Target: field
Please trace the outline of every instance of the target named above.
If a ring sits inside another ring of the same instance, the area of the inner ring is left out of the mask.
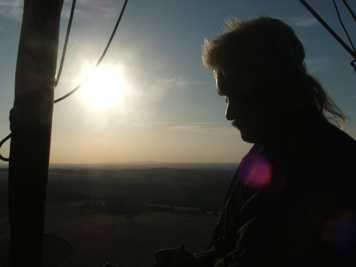
[[[53,266],[57,263],[64,261],[61,266],[80,267],[102,266],[107,261],[122,267],[138,267],[151,266],[154,261],[154,252],[161,248],[176,247],[184,244],[188,250],[195,251],[202,249],[209,241],[222,205],[223,198],[234,170],[232,166],[218,165],[208,166],[163,166],[128,167],[70,166],[58,167],[50,169],[47,196],[47,208],[46,217],[44,259],[46,266]],[[8,244],[7,191],[7,169],[0,169],[0,266],[5,264],[6,253]]]

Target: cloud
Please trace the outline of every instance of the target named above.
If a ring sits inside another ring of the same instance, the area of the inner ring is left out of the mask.
[[[178,133],[182,134],[184,133],[192,135],[227,136],[235,136],[237,130],[233,128],[233,127],[226,123],[212,122],[190,122],[184,123],[173,121],[158,121],[153,119],[148,121],[130,121],[125,123],[130,125],[130,127],[141,128],[159,128],[165,131]]]
[[[211,122],[192,122],[192,123],[170,125],[167,126],[168,130],[179,132],[183,132],[192,134],[207,135],[220,135],[218,136],[234,135],[235,133],[233,130],[233,128],[228,126],[224,124]]]
[[[209,85],[210,83],[206,81],[194,80],[184,80],[183,78],[175,77],[169,77],[165,78],[163,77],[155,80],[150,79],[143,82],[142,79],[138,79],[139,84],[135,84],[133,87],[137,89],[140,95],[144,97],[146,103],[156,103],[163,99],[169,91],[176,90],[182,90],[193,87]],[[134,73],[133,71],[130,73]]]
[[[287,18],[287,21],[294,26],[299,27],[305,28],[310,27],[312,27],[318,24],[318,20],[313,17],[307,16],[296,16],[298,17],[293,17]]]
[[[0,17],[7,19],[14,20],[12,21],[20,22],[22,18],[23,8],[23,1],[21,0],[0,0]]]
[[[310,73],[315,74],[319,73],[327,68],[331,65],[331,60],[328,58],[312,58],[310,59],[306,59],[305,61],[307,68]]]
[[[110,18],[117,17],[121,9],[120,1],[112,1],[82,0],[78,0],[76,5],[75,16],[82,18],[88,18],[90,19],[94,17],[106,18]],[[0,0],[0,17],[11,20],[17,22],[21,22],[23,10],[23,0]],[[62,13],[62,18],[67,19],[69,18],[72,2],[72,0],[64,0],[63,8]]]
[[[88,0],[78,0],[76,6],[75,15],[84,18],[92,19],[94,17],[107,18],[111,19],[118,16],[122,6],[123,1],[111,0],[106,1]],[[68,18],[71,10],[72,0],[65,0],[63,8],[63,17]]]

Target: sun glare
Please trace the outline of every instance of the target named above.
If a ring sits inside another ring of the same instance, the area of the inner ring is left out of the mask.
[[[85,81],[82,88],[81,96],[80,96],[82,100],[89,109],[99,110],[112,109],[118,106],[123,104],[123,101],[127,94],[128,90],[128,85],[126,80],[123,66],[103,65],[98,67],[87,65],[83,67],[82,75],[85,77],[89,77]]]

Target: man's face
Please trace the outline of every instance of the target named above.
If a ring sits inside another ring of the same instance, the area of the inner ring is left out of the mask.
[[[256,97],[256,80],[249,73],[229,74],[218,71],[214,71],[219,96],[220,95],[225,97],[226,107],[225,116],[227,120],[231,121],[233,126],[240,130],[242,140],[251,143],[256,143],[263,142],[271,126],[271,117],[266,107],[266,100],[264,101],[260,97]]]

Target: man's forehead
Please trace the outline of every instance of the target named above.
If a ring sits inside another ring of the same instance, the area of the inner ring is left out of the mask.
[[[218,70],[213,70],[213,74],[216,84],[217,91],[218,95],[223,96],[228,94],[228,90],[220,83],[224,82],[222,80],[222,73]]]
[[[252,82],[248,76],[243,77],[245,76],[241,73],[238,73],[238,71],[232,71],[214,70],[213,73],[216,83],[217,89],[217,93],[222,96],[226,95],[246,93],[250,94],[252,89]]]
[[[228,73],[232,73],[233,72],[229,72],[225,70],[221,69],[214,69],[213,72],[214,77],[217,78],[223,76],[227,76]]]

